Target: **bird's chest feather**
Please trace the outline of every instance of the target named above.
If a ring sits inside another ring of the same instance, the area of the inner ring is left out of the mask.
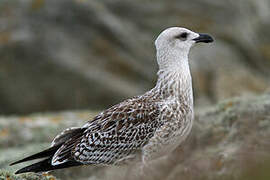
[[[161,113],[160,120],[164,124],[156,131],[154,136],[150,139],[148,144],[144,148],[144,153],[145,157],[144,158],[149,160],[158,158],[167,154],[174,150],[181,142],[185,140],[190,131],[192,126],[193,116],[193,107],[192,103],[181,103],[180,101],[172,100],[171,102],[169,101],[161,106]]]

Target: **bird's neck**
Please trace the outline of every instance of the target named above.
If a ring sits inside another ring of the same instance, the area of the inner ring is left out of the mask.
[[[189,65],[188,58],[187,56],[179,56],[183,58],[177,60],[172,63],[171,63],[165,67],[160,67],[160,69],[158,73],[158,78],[157,83],[155,88],[158,93],[160,94],[161,98],[171,98],[169,97],[176,98],[188,98],[188,101],[192,101],[190,102],[193,103],[192,81],[191,76]]]

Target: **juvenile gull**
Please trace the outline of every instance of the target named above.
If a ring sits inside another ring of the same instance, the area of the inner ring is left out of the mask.
[[[28,172],[41,172],[81,165],[109,165],[120,164],[126,160],[139,159],[144,163],[146,163],[168,154],[183,142],[190,132],[193,122],[193,101],[192,82],[189,65],[188,58],[189,51],[193,44],[200,42],[210,43],[214,41],[209,35],[196,33],[184,28],[174,27],[164,30],[155,41],[157,61],[159,66],[158,79],[155,87],[141,96],[137,96],[126,100],[102,112],[82,127],[76,127],[70,128],[57,135],[48,149],[13,163],[11,165],[35,159],[44,158],[41,161],[18,170],[16,174]]]

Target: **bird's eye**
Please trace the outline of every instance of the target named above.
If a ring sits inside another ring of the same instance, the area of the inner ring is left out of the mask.
[[[176,36],[176,38],[181,40],[184,41],[187,39],[188,35],[188,33],[186,32],[182,33],[181,34]]]

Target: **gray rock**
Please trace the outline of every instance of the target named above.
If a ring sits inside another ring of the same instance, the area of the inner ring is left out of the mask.
[[[270,176],[269,172],[270,162],[270,145],[269,141],[270,135],[270,93],[255,97],[246,97],[230,99],[213,106],[200,109],[196,109],[196,116],[195,123],[190,136],[183,145],[179,147],[169,156],[151,164],[146,167],[144,177],[133,176],[136,172],[137,166],[132,165],[119,167],[105,167],[87,166],[54,171],[52,174],[61,179],[87,179],[91,180],[112,179],[143,179],[152,180],[160,179],[164,180],[185,179],[191,180],[210,179],[232,180],[257,179],[267,180]],[[0,156],[0,168],[13,172],[24,165],[18,165],[9,167],[8,164],[23,157],[48,147],[49,143],[56,134],[67,127],[83,125],[87,119],[91,119],[95,113],[86,111],[79,112],[72,112],[35,114],[30,116],[20,117],[0,117],[0,139],[1,145],[0,154],[5,156]]]
[[[45,174],[43,175],[39,175],[31,173],[21,175],[17,176],[16,176],[13,174],[7,171],[4,171],[0,170],[0,179],[3,180],[57,180],[54,176]]]

